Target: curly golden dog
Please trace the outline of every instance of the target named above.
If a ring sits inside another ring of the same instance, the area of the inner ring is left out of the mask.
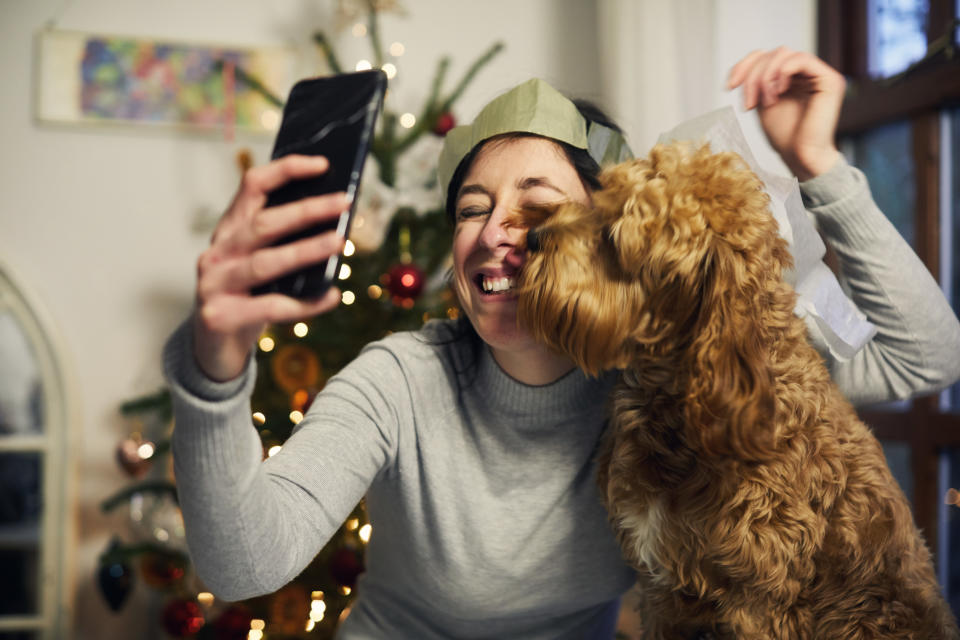
[[[808,341],[804,322],[794,314],[795,292],[781,277],[791,261],[786,242],[779,237],[762,184],[737,155],[679,144],[655,147],[648,157],[605,170],[591,206],[572,204],[522,211],[513,222],[530,228],[527,260],[518,281],[520,321],[546,344],[567,355],[588,373],[619,368],[621,378],[611,398],[611,422],[598,461],[600,489],[627,559],[638,572],[644,638],[829,639],[960,638],[956,623],[939,590],[928,549],[913,521],[908,503],[888,469],[880,445],[832,382],[821,358]]]

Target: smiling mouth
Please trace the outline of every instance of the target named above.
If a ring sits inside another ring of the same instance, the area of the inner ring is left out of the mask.
[[[486,295],[503,295],[512,292],[516,284],[516,278],[507,276],[491,277],[481,275],[476,276],[476,282],[482,293]]]

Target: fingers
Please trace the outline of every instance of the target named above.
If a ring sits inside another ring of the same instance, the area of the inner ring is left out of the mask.
[[[290,234],[320,223],[335,221],[351,205],[345,193],[339,192],[305,199],[266,209],[256,209],[247,218],[233,226],[231,230],[222,232],[214,241],[213,245],[218,252],[226,256],[249,252],[268,245]]]
[[[198,262],[198,297],[202,300],[211,298],[220,293],[245,293],[255,286],[272,280],[287,273],[312,264],[317,264],[340,253],[344,245],[343,237],[331,231],[286,244],[261,248],[246,254],[224,257],[216,251],[209,250],[202,255]]]
[[[779,67],[780,75],[787,78],[794,77],[802,77],[810,81],[813,90],[819,92],[832,91],[842,95],[846,85],[846,81],[843,75],[818,57],[806,53],[794,52],[793,55],[787,56],[783,59]]]
[[[245,172],[241,186],[241,191],[257,196],[262,196],[292,180],[306,178],[324,173],[329,167],[329,161],[324,156],[311,156],[291,154],[259,167],[254,167]]]
[[[743,104],[745,109],[749,110],[761,104],[768,106],[775,101],[775,97],[779,94],[777,86],[771,86],[771,83],[778,83],[781,75],[778,71],[778,65],[787,56],[793,52],[785,47],[781,47],[772,51],[754,51],[736,66],[738,83],[743,89]]]
[[[732,68],[728,77],[727,88],[734,89],[742,84],[748,73],[758,59],[763,56],[766,52],[762,50],[754,50],[742,59]]]
[[[221,334],[229,334],[244,331],[248,328],[269,324],[290,322],[314,316],[331,310],[339,304],[341,294],[338,288],[331,288],[320,298],[313,300],[303,300],[291,298],[280,294],[270,294],[253,297],[237,294],[218,296],[201,304],[198,308],[198,317],[206,331]]]
[[[781,94],[788,90],[791,84],[792,73],[786,72],[783,68],[785,61],[794,58],[808,56],[809,54],[794,51],[785,47],[779,47],[768,57],[764,64],[757,80],[757,87],[760,103],[764,106],[770,106],[775,103]]]
[[[290,155],[273,161],[266,165],[252,168],[245,171],[239,187],[230,205],[218,224],[213,235],[214,243],[226,235],[234,234],[237,228],[246,225],[249,217],[262,208],[270,192],[291,180],[307,178],[323,174],[329,169],[329,161],[324,157],[318,156]]]
[[[776,103],[783,94],[798,88],[807,88],[811,92],[837,90],[842,94],[844,83],[843,77],[831,67],[812,54],[793,50],[784,46],[770,51],[752,51],[732,68],[727,85],[731,89],[742,86],[744,109],[751,109],[758,106],[768,107]]]

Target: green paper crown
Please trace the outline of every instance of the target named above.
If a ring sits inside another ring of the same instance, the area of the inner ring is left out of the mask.
[[[472,124],[455,127],[447,133],[439,159],[438,180],[445,199],[454,173],[462,160],[476,145],[495,136],[510,133],[531,133],[566,143],[576,148],[587,150],[600,166],[621,162],[634,156],[621,134],[613,129],[587,120],[581,115],[574,103],[543,80],[535,78],[525,82],[496,98],[483,108]]]

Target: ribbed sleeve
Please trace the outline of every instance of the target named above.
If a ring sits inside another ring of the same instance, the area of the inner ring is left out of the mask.
[[[910,247],[874,203],[865,175],[842,159],[830,171],[800,185],[805,206],[813,213],[823,235],[840,260],[842,281],[855,303],[878,328],[878,334],[848,362],[828,362],[833,378],[850,400],[859,405],[895,400],[940,390],[960,378],[960,325],[935,280]]]

